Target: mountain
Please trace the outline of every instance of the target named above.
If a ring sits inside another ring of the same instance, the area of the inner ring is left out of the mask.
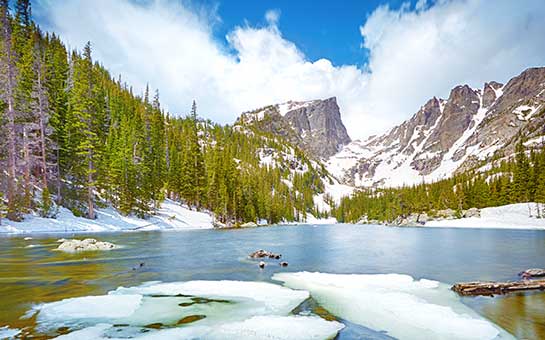
[[[512,79],[504,85],[494,81],[485,83],[482,89],[474,89],[467,85],[461,85],[452,89],[447,99],[432,98],[427,102],[409,119],[380,136],[373,136],[364,141],[358,140],[351,142],[327,161],[327,168],[331,173],[344,183],[357,186],[399,186],[439,180],[469,169],[482,166],[488,161],[512,156],[517,141],[522,138],[526,141],[526,145],[540,142],[545,135],[545,67],[528,69]]]
[[[339,108],[335,97],[322,100],[316,100],[301,102],[291,101],[281,104],[271,105],[252,111],[243,113],[235,124],[254,127],[262,131],[281,136],[291,143],[299,147],[316,159],[327,159],[340,151],[342,147],[348,144],[351,140],[342,122]]]

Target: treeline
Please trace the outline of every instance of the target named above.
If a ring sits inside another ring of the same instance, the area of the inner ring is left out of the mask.
[[[161,108],[158,90],[151,96],[147,87],[143,95],[138,95],[120,78],[114,79],[104,67],[93,60],[90,42],[82,51],[69,51],[55,34],[44,33],[32,20],[29,0],[18,0],[11,12],[8,0],[0,0],[0,139],[5,142],[0,143],[0,214],[14,221],[21,220],[25,214],[33,211],[47,217],[54,217],[60,205],[66,207],[79,216],[95,219],[97,207],[111,205],[125,214],[135,214],[142,217],[155,213],[164,199],[169,197],[196,209],[205,209],[214,212],[219,221],[230,224],[265,219],[270,223],[304,219],[307,212],[315,212],[312,195],[323,190],[321,179],[323,169],[316,169],[300,151],[287,146],[273,138],[241,127],[224,127],[198,119],[196,103],[185,118],[172,117]],[[298,171],[293,168],[261,164],[258,155],[265,148],[280,154],[291,150],[299,162],[306,165],[305,171]]]
[[[390,222],[394,220],[399,216],[407,216],[413,213],[425,212],[432,215],[438,210],[453,209],[460,215],[463,210],[474,207],[481,208],[515,203],[534,202],[545,203],[545,145],[527,151],[523,143],[523,139],[519,138],[514,157],[493,163],[492,168],[483,172],[472,171],[457,175],[451,178],[432,183],[427,183],[399,188],[375,189],[368,189],[357,192],[350,198],[344,198],[338,207],[333,211],[333,215],[340,221],[349,222],[356,222],[366,215],[369,220],[376,220]]]

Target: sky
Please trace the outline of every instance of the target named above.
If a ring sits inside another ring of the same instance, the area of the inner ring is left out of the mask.
[[[57,32],[70,48],[81,49],[87,41],[92,41],[94,60],[99,60],[116,78],[119,74],[138,93],[142,93],[146,85],[159,90],[163,106],[173,114],[184,115],[190,111],[192,101],[196,100],[200,116],[222,123],[232,123],[244,111],[290,100],[310,100],[336,96],[350,137],[357,139],[384,132],[411,116],[429,99],[435,96],[447,99],[451,89],[460,83],[481,89],[485,81],[505,82],[528,67],[545,66],[545,2],[541,0],[417,0],[413,1],[357,0],[336,1],[332,0],[184,0],[33,0],[33,16],[44,30]]]

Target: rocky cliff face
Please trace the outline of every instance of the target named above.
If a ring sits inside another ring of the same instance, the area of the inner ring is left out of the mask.
[[[448,177],[457,172],[481,165],[494,156],[498,158],[512,156],[517,140],[524,137],[528,146],[541,142],[545,135],[545,68],[530,68],[504,85],[496,82],[485,83],[482,89],[473,89],[466,85],[454,87],[447,100],[435,98],[430,99],[413,117],[381,136],[372,137],[364,141],[353,141],[329,159],[327,166],[330,172],[347,184],[359,186],[396,186],[433,181]]]
[[[342,122],[339,108],[335,97],[327,99],[302,102],[291,101],[286,103],[268,106],[254,111],[243,113],[236,123],[240,125],[253,126],[263,131],[282,136],[291,143],[303,149],[310,155],[318,159],[327,159],[338,152],[351,141]]]

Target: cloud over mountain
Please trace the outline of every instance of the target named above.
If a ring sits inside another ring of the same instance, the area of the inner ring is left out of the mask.
[[[364,48],[369,49],[369,59],[363,69],[353,65],[334,66],[328,59],[309,60],[295,44],[283,37],[281,30],[281,11],[275,10],[264,13],[267,25],[256,26],[246,23],[232,29],[221,42],[214,35],[214,27],[220,19],[214,9],[196,9],[184,3],[158,0],[142,2],[97,0],[92,2],[83,0],[51,1],[41,0],[37,6],[40,16],[47,18],[44,27],[60,33],[71,47],[82,47],[88,39],[93,43],[95,56],[111,70],[113,75],[121,74],[140,93],[148,81],[153,88],[159,88],[162,100],[171,112],[185,114],[189,109],[192,100],[196,98],[201,115],[222,122],[232,122],[241,111],[288,100],[305,100],[337,96],[350,135],[355,138],[382,131],[415,112],[424,100],[432,95],[445,96],[453,85],[466,82],[475,87],[490,79],[505,80],[528,66],[545,65],[545,27],[541,22],[545,8],[539,0],[528,0],[522,4],[511,1],[437,1],[432,6],[421,0],[416,6],[404,5],[398,9],[380,6],[366,19],[360,29]]]

